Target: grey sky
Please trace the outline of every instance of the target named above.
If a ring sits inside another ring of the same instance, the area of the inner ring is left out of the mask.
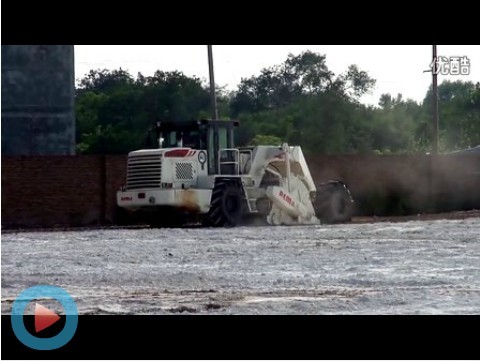
[[[289,53],[298,54],[307,49],[326,55],[328,67],[336,74],[344,72],[350,64],[356,64],[363,70],[367,71],[377,82],[375,90],[361,99],[363,103],[376,105],[381,93],[402,94],[404,98],[410,98],[421,102],[431,82],[431,74],[422,72],[430,68],[432,45],[356,45],[352,46],[346,45],[213,45],[216,84],[233,90],[242,78],[258,75],[262,68],[282,63]],[[178,70],[189,76],[197,76],[206,82],[208,81],[207,49],[205,45],[77,45],[75,49],[75,63],[76,79],[82,78],[90,69],[117,69],[121,67],[136,76],[139,71],[144,75],[152,75],[155,70],[173,71]],[[458,79],[480,82],[480,45],[438,45],[438,55],[449,56],[467,56],[470,61],[470,75],[466,76],[459,75],[439,76],[439,84],[445,79],[454,80]]]

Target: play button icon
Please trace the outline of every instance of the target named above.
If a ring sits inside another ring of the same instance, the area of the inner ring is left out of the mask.
[[[28,288],[20,293],[12,304],[11,319],[11,323],[13,331],[18,340],[28,347],[38,350],[53,350],[62,347],[70,341],[76,332],[78,321],[78,310],[75,302],[71,296],[63,289],[59,287],[50,285],[39,285]],[[27,330],[24,320],[24,316],[28,305],[33,304],[33,300],[35,305],[34,312],[34,326],[31,331]],[[39,303],[43,299],[54,300],[60,303],[63,310],[64,316],[60,317],[57,313]],[[61,331],[54,336],[50,337],[44,337],[51,331],[56,331],[61,327]],[[58,322],[65,319],[65,322]],[[47,331],[40,333],[46,329]]]
[[[35,332],[37,333],[49,327],[55,323],[60,319],[60,316],[56,314],[56,313],[45,307],[40,304],[36,303],[35,306]]]

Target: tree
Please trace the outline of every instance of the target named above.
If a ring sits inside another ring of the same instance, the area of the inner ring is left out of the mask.
[[[247,79],[242,79],[238,90],[234,96],[231,105],[232,115],[235,116],[243,112],[253,112],[282,107],[287,105],[295,99],[304,94],[316,94],[326,89],[327,85],[332,83],[334,74],[329,71],[325,61],[327,57],[310,51],[306,51],[297,56],[289,54],[287,59],[284,63],[263,69],[259,76],[254,76]]]
[[[90,71],[85,78],[81,80],[76,96],[77,135],[78,151],[85,154],[124,154],[132,150],[141,148],[145,146],[145,137],[148,130],[158,120],[180,121],[198,118],[200,114],[207,112],[210,106],[208,90],[204,87],[199,79],[188,77],[180,72],[167,72],[157,71],[152,77],[145,77],[140,73],[135,80],[128,72],[121,69],[110,71]]]
[[[124,86],[128,86],[133,84],[134,80],[132,76],[126,71],[121,69],[110,71],[106,69],[100,70],[91,70],[84,78],[80,80],[80,84],[78,88],[79,92],[86,91],[92,91],[96,93],[106,93],[114,89]]]
[[[250,145],[254,146],[259,145],[281,145],[282,143],[281,139],[279,137],[270,135],[262,135],[258,134],[250,141]]]
[[[347,72],[337,78],[336,90],[349,97],[352,99],[358,100],[361,96],[367,93],[375,86],[376,80],[370,77],[367,72],[360,70],[357,65],[350,65]]]
[[[361,144],[362,149],[367,146],[358,138],[358,134],[363,133],[355,122],[355,114],[358,103],[358,98],[373,87],[375,83],[366,72],[359,70],[357,66],[350,66],[347,73],[337,76],[329,70],[325,60],[327,56],[307,51],[296,56],[291,54],[282,64],[263,69],[258,76],[242,80],[237,91],[233,95],[231,101],[231,116],[240,118],[243,129],[237,139],[243,144],[248,144],[256,134],[269,134],[303,146],[307,152],[319,151],[330,152],[342,152],[354,151],[357,144]],[[358,133],[350,134],[353,129]]]
[[[398,105],[402,103],[402,94],[398,93],[396,98],[393,98],[390,94],[386,93],[388,94],[382,94],[379,101],[379,105],[382,109],[387,110],[389,110]]]
[[[374,87],[375,80],[355,65],[349,66],[345,73],[336,75],[327,68],[326,56],[307,51],[297,55],[290,54],[283,63],[263,69],[259,75],[241,81],[237,90],[230,94],[221,88],[217,88],[218,107],[221,119],[231,117],[240,120],[241,126],[236,130],[235,141],[237,145],[279,144],[283,142],[302,146],[305,153],[425,153],[431,146],[432,93],[430,88],[421,104],[398,95],[382,94],[377,107],[365,106],[359,102],[360,97]],[[138,75],[135,79],[127,71],[119,70],[93,70],[81,80],[76,93],[77,149],[82,154],[122,154],[144,147],[147,130],[158,120],[178,121],[211,117],[209,87],[194,77],[188,77],[177,71],[170,72],[158,71],[151,76]],[[440,144],[443,152],[480,145],[480,83],[444,81],[439,87],[440,108]]]
[[[441,149],[448,151],[476,146],[480,143],[480,109],[478,101],[479,85],[470,82],[459,81],[445,81],[440,84],[438,88],[439,106],[439,120],[440,142]],[[425,112],[428,116],[425,122],[429,122],[431,118],[432,98],[432,90],[431,86],[425,97],[423,104],[425,108]]]

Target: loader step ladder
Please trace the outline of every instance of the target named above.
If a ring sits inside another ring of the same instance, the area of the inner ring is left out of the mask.
[[[249,212],[251,213],[255,213],[259,212],[257,210],[256,203],[257,199],[255,198],[249,198],[248,201]]]
[[[219,150],[218,155],[219,162],[218,165],[218,175],[239,175],[239,150],[232,148],[224,148]]]
[[[253,158],[253,153],[251,149],[240,149],[239,152],[240,174],[248,174],[250,171],[251,166]]]

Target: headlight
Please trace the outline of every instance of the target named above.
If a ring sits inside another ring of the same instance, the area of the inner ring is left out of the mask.
[[[203,165],[207,160],[207,156],[205,152],[204,151],[200,151],[198,155],[198,161]]]

